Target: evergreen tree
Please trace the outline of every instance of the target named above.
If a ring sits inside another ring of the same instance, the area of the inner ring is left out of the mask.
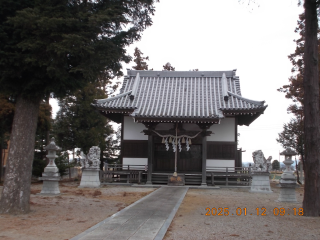
[[[148,66],[146,62],[146,61],[150,60],[149,59],[148,55],[147,57],[143,57],[143,53],[136,47],[134,53],[134,63],[135,61],[136,65],[132,67],[133,69],[138,70],[148,70]]]
[[[280,170],[280,164],[278,160],[274,160],[272,163],[272,169],[275,170]]]
[[[107,96],[103,90],[98,87],[100,83],[90,83],[85,88],[76,91],[74,95],[67,96],[59,101],[60,110],[57,113],[54,125],[54,132],[57,140],[57,144],[61,147],[63,151],[71,150],[78,148],[86,154],[92,146],[99,146],[101,150],[101,155],[100,157],[102,161],[107,159],[106,154],[109,158],[109,148],[113,148],[113,140],[112,136],[114,131],[106,118],[97,112],[91,105],[95,99],[100,99],[107,98]]]
[[[51,126],[51,113],[52,109],[50,104],[43,100],[41,102],[38,117],[36,134],[35,141],[34,158],[32,166],[32,175],[38,177],[42,175],[44,169],[48,163],[46,160],[47,151],[43,148],[49,144],[47,134],[49,130],[50,132]]]
[[[154,12],[154,0],[89,1],[63,0],[52,1],[46,0],[41,1],[29,0],[1,0],[0,5],[0,91],[15,97],[16,101],[15,112],[10,141],[10,148],[4,184],[0,202],[0,213],[24,213],[29,212],[30,187],[31,169],[34,152],[38,113],[41,100],[51,93],[59,97],[63,97],[83,87],[89,82],[94,82],[101,73],[112,73],[117,76],[122,75],[120,61],[129,62],[130,58],[126,53],[125,47],[140,39],[142,31],[153,23],[150,17]]]
[[[108,136],[106,140],[106,149],[103,154],[104,154],[104,158],[103,156],[104,161],[110,164],[120,163],[121,147],[121,127],[119,126],[114,134]]]
[[[285,124],[284,124],[282,132],[278,134],[279,138],[275,139],[284,147],[282,148],[288,148],[288,147],[292,148],[301,156],[301,160],[304,161],[304,136],[303,121],[301,118],[297,119],[298,118],[292,118],[289,123]]]
[[[175,71],[175,68],[168,62],[164,65],[163,66],[163,70],[171,71]]]
[[[299,15],[299,19],[297,22],[297,26],[295,30],[296,33],[299,33],[299,38],[293,41],[296,43],[296,48],[294,53],[289,55],[288,57],[291,63],[292,63],[292,67],[291,71],[293,75],[289,79],[289,84],[284,85],[277,91],[285,93],[285,97],[293,101],[294,102],[288,106],[288,112],[293,113],[297,117],[305,116],[303,115],[304,107],[303,109],[304,91],[303,83],[304,65],[304,59],[303,61],[305,42],[305,17],[304,13]],[[318,59],[320,56],[320,51],[318,48]],[[320,39],[318,39],[318,46],[320,43]],[[320,33],[319,29],[317,33]],[[320,83],[320,77],[319,79],[319,85]],[[318,64],[320,67],[320,62]]]
[[[297,48],[295,53],[289,57],[293,64],[293,72],[297,72],[297,75],[289,79],[291,84],[284,88],[287,94],[286,97],[292,98],[295,103],[302,103],[289,106],[289,110],[300,116],[303,111],[304,133],[304,146],[305,158],[304,163],[305,181],[303,207],[305,216],[320,216],[320,163],[319,161],[320,151],[319,147],[320,143],[320,134],[319,130],[320,126],[319,105],[319,50],[319,40],[318,35],[319,31],[318,24],[318,14],[319,2],[316,0],[304,0],[304,13],[300,18],[297,30],[300,34],[300,38],[297,42]]]
[[[45,160],[46,152],[43,148],[48,144],[47,139],[47,131],[49,131],[51,127],[51,106],[44,101],[42,101],[40,105],[39,113],[38,117],[36,134],[35,147],[34,159],[32,171],[32,175],[37,176],[41,176],[44,168],[47,164]],[[9,140],[14,113],[15,105],[15,100],[11,97],[6,96],[1,94],[0,97],[0,130],[1,136],[0,138],[2,142],[1,149],[4,144]],[[0,167],[0,172],[2,171],[1,169],[2,165]]]
[[[296,40],[297,46],[295,53],[289,56],[293,66],[292,71],[297,74],[289,79],[290,83],[279,90],[286,93],[286,97],[294,100],[294,103],[287,109],[297,115],[303,116],[304,128],[304,150],[305,154],[304,159],[305,182],[303,204],[304,212],[306,216],[320,216],[320,177],[318,173],[320,172],[320,164],[318,159],[320,154],[320,134],[319,130],[320,126],[319,109],[319,46],[319,37],[318,14],[319,2],[316,0],[304,0],[304,12],[300,17],[296,31],[300,33],[300,38]]]
[[[320,134],[319,103],[319,65],[318,52],[319,54],[318,45],[318,12],[319,4],[318,0],[304,0],[305,26],[305,34],[304,54],[303,58],[304,64],[303,82],[304,90],[304,99],[303,103],[304,109],[304,129],[305,159],[304,163],[305,181],[303,205],[304,213],[307,216],[320,216],[320,178],[319,174],[320,170],[320,164],[319,160],[320,152],[319,145],[320,147]]]

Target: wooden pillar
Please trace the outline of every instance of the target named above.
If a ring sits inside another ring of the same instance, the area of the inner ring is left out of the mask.
[[[207,151],[207,137],[205,133],[205,131],[203,132],[202,143],[202,181],[201,185],[204,186],[204,185],[206,186],[207,185],[206,180],[206,167]]]
[[[202,178],[201,185],[203,186],[207,186],[206,179],[206,169],[207,151],[207,136],[211,134],[212,133],[211,131],[207,131],[211,126],[214,123],[200,123],[196,124],[202,129]]]
[[[153,137],[152,135],[148,135],[148,167],[147,180],[146,184],[152,184],[152,173],[153,165],[152,167],[153,162],[154,150]]]
[[[146,184],[152,184],[152,173],[153,167],[154,149],[154,144],[152,130],[154,130],[156,126],[159,123],[155,122],[145,122],[143,123],[148,129],[149,130],[144,130],[145,134],[148,135],[148,165],[147,180]]]

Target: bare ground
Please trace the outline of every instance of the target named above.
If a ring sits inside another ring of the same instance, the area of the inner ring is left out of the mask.
[[[41,191],[42,183],[38,184],[32,184],[31,191],[31,210],[30,214],[10,216],[12,215],[0,215],[0,240],[22,239],[26,240],[55,239],[69,239],[77,235],[108,217],[145,196],[154,190],[150,188],[139,188],[135,189],[130,187],[120,186],[110,186],[97,189],[78,188],[79,182],[64,182],[60,184],[61,196],[48,197],[39,195],[35,195]]]
[[[273,193],[249,193],[247,189],[229,189],[225,188],[214,190],[206,190],[190,189],[187,193],[168,230],[165,236],[164,240],[179,239],[255,239],[295,239],[299,240],[304,239],[320,239],[320,218],[299,216],[299,208],[302,208],[303,192],[303,188],[296,189],[297,200],[301,203],[288,203],[276,202],[280,194],[280,190],[276,183],[271,183]],[[214,217],[212,214],[212,208],[216,208],[217,212],[213,209],[213,214],[217,213]],[[219,208],[222,208],[222,212],[219,216]],[[225,216],[226,212],[229,211],[229,215]],[[244,209],[246,207],[246,216]],[[265,215],[262,214],[265,209]],[[257,215],[257,207],[259,212]],[[297,208],[295,213],[294,208]]]
[[[224,188],[207,190],[190,189],[187,193],[166,234],[164,239],[168,240],[175,239],[305,239],[320,239],[320,218],[307,217],[299,216],[299,209],[302,205],[303,188],[296,189],[297,198],[300,203],[280,203],[275,201],[279,196],[280,190],[275,183],[271,183],[273,194],[249,193],[247,189]],[[47,197],[35,195],[41,191],[42,184],[32,184],[31,214],[11,216],[7,215],[0,215],[0,240],[19,239],[33,240],[42,239],[68,239],[75,236],[153,191],[151,188],[139,188],[112,186],[105,187],[98,189],[89,189],[77,188],[79,182],[66,182],[59,184],[62,195],[54,197]],[[280,208],[284,208],[286,212],[281,216]],[[222,208],[222,212],[219,216],[220,208]],[[257,207],[260,212],[257,216]],[[295,215],[294,208],[298,209]],[[228,210],[230,215],[225,216]],[[216,213],[213,208],[217,209]],[[265,208],[265,216],[263,213]]]

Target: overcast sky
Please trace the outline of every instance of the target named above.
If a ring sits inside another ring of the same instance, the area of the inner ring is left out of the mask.
[[[132,55],[135,47],[139,48],[144,54],[150,58],[148,65],[155,70],[162,70],[162,66],[168,61],[174,66],[176,71],[186,71],[197,68],[201,71],[229,70],[237,69],[237,74],[240,78],[240,84],[243,97],[260,101],[265,100],[268,107],[263,115],[262,115],[248,127],[247,126],[239,127],[240,134],[238,147],[246,151],[243,155],[243,162],[252,161],[252,152],[261,149],[266,158],[271,155],[274,159],[279,159],[279,152],[284,149],[275,141],[282,129],[283,123],[287,123],[292,116],[288,115],[286,109],[291,102],[285,98],[283,93],[276,92],[278,88],[288,83],[288,79],[291,75],[291,64],[287,56],[295,51],[295,44],[293,40],[298,38],[298,34],[294,33],[297,23],[298,17],[304,9],[297,6],[298,0],[256,0],[257,4],[248,4],[248,0],[218,0],[160,0],[160,3],[156,3],[156,10],[153,20],[153,25],[144,31],[141,41],[135,43],[128,48],[128,52]],[[135,64],[123,65],[125,75],[127,68],[131,68]]]

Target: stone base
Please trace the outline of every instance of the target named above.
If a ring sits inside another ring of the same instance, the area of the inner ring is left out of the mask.
[[[252,180],[250,192],[268,193],[272,193],[272,190],[271,190],[269,177],[270,173],[266,172],[260,172],[256,173],[253,173],[252,176]]]
[[[278,202],[287,202],[298,203],[296,196],[295,188],[298,186],[294,183],[282,183],[284,182],[280,183],[280,195],[277,201]]]
[[[296,196],[295,189],[293,188],[281,188],[280,191],[280,195],[277,201],[278,202],[287,202],[298,203],[297,198],[296,200]]]
[[[184,186],[185,184],[185,176],[183,174],[179,175],[181,174],[176,175],[178,176],[168,175],[168,186]]]
[[[59,180],[55,181],[49,180],[45,180],[41,179],[43,180],[43,185],[42,190],[39,195],[60,195],[59,184]]]
[[[41,195],[60,195],[59,184],[59,182],[61,179],[60,175],[57,168],[49,168],[50,171],[48,171],[48,167],[47,166],[44,170],[43,174],[42,172],[42,177],[41,177],[38,179],[43,181],[42,191],[38,194]]]
[[[83,188],[85,187],[92,188],[96,188],[100,187],[100,182],[99,175],[100,169],[82,169],[82,175],[80,184],[79,188]]]

